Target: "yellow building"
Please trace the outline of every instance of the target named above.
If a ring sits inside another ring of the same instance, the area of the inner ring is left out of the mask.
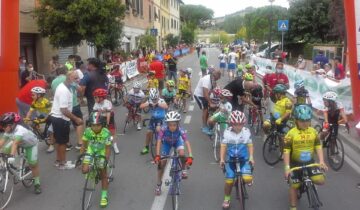
[[[162,48],[165,48],[165,44],[166,44],[164,39],[170,32],[170,0],[161,0],[161,10],[160,14],[161,30],[160,35],[162,38]]]
[[[157,45],[156,49],[159,50],[162,48],[162,44],[161,27],[161,0],[152,0],[151,2],[152,6],[151,11],[151,23],[152,21],[151,29],[155,29],[157,33],[156,35]]]

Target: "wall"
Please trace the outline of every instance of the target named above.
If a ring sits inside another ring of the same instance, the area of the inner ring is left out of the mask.
[[[180,25],[180,2],[177,0],[170,0],[170,33],[175,34],[173,35],[177,36],[179,35]],[[173,26],[171,23],[173,19]]]

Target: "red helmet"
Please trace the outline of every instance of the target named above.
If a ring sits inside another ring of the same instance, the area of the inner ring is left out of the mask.
[[[219,87],[215,87],[213,90],[214,95],[218,96],[219,97],[221,95],[222,91]]]
[[[230,123],[233,124],[244,124],[246,121],[246,117],[244,113],[240,111],[236,110],[234,111],[232,111],[230,117]]]
[[[8,112],[4,114],[0,117],[0,124],[3,126],[10,124],[18,123],[22,120],[21,119],[20,115],[14,112]]]
[[[108,94],[107,90],[100,88],[96,89],[93,91],[93,96],[96,97],[106,97]]]

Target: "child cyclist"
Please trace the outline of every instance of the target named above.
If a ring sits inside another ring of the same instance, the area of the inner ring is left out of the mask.
[[[116,133],[114,115],[112,104],[111,100],[106,99],[108,94],[107,90],[100,88],[93,90],[93,94],[95,101],[95,105],[94,103],[93,111],[99,112],[101,116],[101,117],[105,118],[105,124],[110,131],[113,137],[115,137]],[[113,142],[113,146],[116,154],[120,153],[119,152],[116,142]]]
[[[0,124],[4,132],[0,138],[0,149],[4,146],[3,151],[11,155],[11,156],[15,156],[18,152],[18,148],[21,147],[24,149],[25,158],[30,167],[34,181],[34,189],[36,194],[41,194],[40,180],[39,176],[38,151],[38,140],[35,134],[30,130],[26,128],[18,123],[22,120],[18,114],[11,112],[3,114],[0,118]],[[11,157],[7,159],[10,164],[15,162],[15,158]]]
[[[149,100],[145,102],[140,105],[140,108],[143,109],[147,107],[151,107],[150,112],[151,118],[149,124],[148,130],[146,134],[145,145],[141,152],[141,155],[145,155],[145,154],[149,153],[149,147],[153,133],[154,132],[159,132],[161,126],[165,117],[166,110],[168,107],[164,99],[160,98],[159,95],[158,90],[155,88],[151,88],[149,91]]]
[[[285,137],[284,156],[284,161],[285,179],[289,180],[290,186],[289,195],[290,193],[290,210],[296,210],[297,197],[298,195],[297,190],[299,190],[302,173],[301,171],[290,172],[290,168],[311,164],[315,162],[315,152],[321,168],[327,170],[327,166],[324,162],[323,151],[318,135],[317,131],[311,127],[312,111],[311,107],[307,105],[299,105],[294,108],[294,115],[296,127],[292,128]],[[320,185],[324,184],[325,178],[319,167],[312,167],[307,169],[308,174],[313,183]]]
[[[228,118],[231,113],[232,109],[232,106],[230,102],[228,101],[232,99],[233,95],[230,91],[226,89],[222,89],[221,91],[220,98],[220,105],[218,111],[215,112],[208,120],[208,124],[210,128],[212,128],[216,122],[220,123],[222,129],[226,129],[227,128],[227,124]]]
[[[166,87],[162,90],[162,94],[161,94],[165,101],[168,105],[169,106],[170,104],[175,102],[176,92],[175,86],[175,82],[172,80],[168,80],[166,83]]]
[[[253,157],[254,151],[251,136],[250,130],[244,126],[246,119],[245,114],[237,110],[231,112],[229,119],[230,123],[230,127],[225,130],[221,144],[220,155],[220,164],[221,168],[225,169],[225,182],[224,193],[225,195],[222,207],[225,209],[230,209],[230,202],[231,192],[234,182],[235,177],[236,169],[235,163],[227,162],[225,161],[230,161],[236,158],[238,158],[242,161],[241,166],[241,171],[243,180],[247,184],[252,184],[253,177],[252,176],[252,166],[254,166],[254,161]]]
[[[149,71],[148,76],[147,90],[149,91],[151,88],[155,88],[158,89],[159,87],[159,82],[155,77],[155,71]]]
[[[187,107],[187,99],[189,95],[190,93],[191,95],[191,82],[189,78],[187,77],[186,72],[187,74],[187,69],[180,69],[180,75],[178,79],[178,91],[176,96],[178,105],[179,100],[183,100],[184,108],[183,112],[186,113]]]
[[[186,132],[182,129],[180,125],[181,115],[176,111],[171,111],[166,114],[165,118],[166,126],[161,127],[157,141],[156,150],[156,156],[154,160],[155,163],[158,164],[158,182],[155,189],[155,194],[160,196],[161,192],[161,187],[162,183],[161,181],[167,161],[165,159],[161,161],[161,157],[170,155],[170,152],[172,148],[176,149],[178,154],[181,159],[182,163],[182,178],[185,179],[187,178],[187,172],[185,168],[187,166],[191,166],[193,161],[191,145],[187,138]],[[189,158],[185,158],[185,144],[189,155]]]
[[[83,144],[81,150],[81,154],[85,154],[83,161],[82,168],[82,172],[85,174],[89,172],[89,165],[91,165],[93,160],[92,159],[94,155],[99,155],[97,165],[100,170],[102,188],[101,195],[100,206],[105,208],[108,204],[108,197],[107,192],[108,188],[108,184],[107,168],[106,163],[109,159],[110,155],[110,148],[112,143],[111,138],[111,134],[109,130],[104,126],[106,123],[100,112],[91,112],[89,119],[89,127],[85,129],[82,139],[83,139]]]
[[[54,140],[53,131],[50,118],[49,119],[49,114],[51,107],[51,102],[45,97],[46,91],[44,88],[40,87],[35,87],[31,89],[31,91],[33,100],[29,110],[24,120],[25,123],[29,122],[34,115],[34,111],[36,116],[36,117],[40,119],[44,119],[46,123],[43,134],[44,138],[46,134],[49,130],[50,136],[49,134],[50,140],[50,144],[47,150],[48,154],[54,151],[54,144],[53,146]]]
[[[135,82],[132,89],[127,93],[129,94],[125,97],[125,101],[124,106],[127,107],[128,110],[134,109],[139,112],[140,110],[140,105],[143,101],[145,97],[145,96],[144,92],[141,89],[141,83],[139,82]],[[139,113],[137,116],[137,130],[141,130],[141,116]]]
[[[305,90],[304,81],[302,80],[297,80],[294,84],[295,91],[294,94],[295,98],[294,102],[295,106],[303,104],[306,104],[311,105],[311,101],[310,97],[309,92],[306,88]]]

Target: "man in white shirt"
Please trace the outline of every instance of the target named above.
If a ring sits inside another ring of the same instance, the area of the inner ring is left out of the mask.
[[[212,73],[201,78],[198,83],[195,89],[194,93],[194,97],[199,107],[202,111],[202,120],[203,124],[202,131],[207,134],[210,134],[210,130],[208,126],[207,127],[208,111],[208,107],[212,105],[211,102],[209,95],[211,95],[209,93],[212,89],[216,87],[216,81],[220,79],[221,77],[221,71],[217,69],[212,72]]]
[[[218,58],[220,61],[220,70],[222,70],[222,71],[223,76],[225,71],[226,65],[226,61],[227,57],[223,49],[222,52],[218,57]]]
[[[76,81],[78,81],[78,74],[74,71],[69,71],[66,75],[66,80],[57,87],[55,92],[53,104],[50,115],[53,127],[56,144],[56,159],[55,166],[59,169],[69,169],[74,168],[74,165],[66,162],[66,146],[69,141],[70,129],[70,120],[72,120],[77,124],[82,124],[83,122],[81,118],[77,117],[72,113],[73,103],[73,98],[72,93],[70,89],[72,85],[76,84]]]
[[[233,80],[235,75],[234,72],[236,69],[236,63],[238,56],[237,52],[236,54],[233,47],[228,55],[229,62],[228,67],[229,80]]]

